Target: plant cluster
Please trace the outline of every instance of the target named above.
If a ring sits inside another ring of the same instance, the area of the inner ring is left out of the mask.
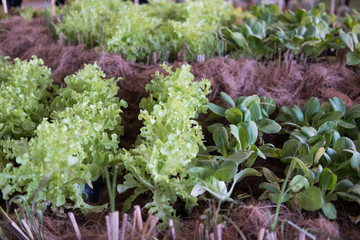
[[[91,186],[91,182],[98,178],[102,169],[112,161],[118,148],[119,136],[122,132],[120,113],[122,112],[121,107],[125,107],[127,103],[115,97],[119,89],[113,79],[104,80],[105,74],[95,65],[87,65],[75,75],[70,76],[65,79],[67,87],[52,93],[55,98],[47,108],[51,109],[46,116],[38,114],[44,107],[38,102],[32,99],[31,96],[47,96],[51,94],[45,90],[52,81],[48,79],[51,70],[38,65],[42,62],[36,58],[28,62],[16,59],[13,67],[9,62],[9,70],[23,68],[24,72],[14,71],[19,76],[13,75],[13,79],[21,79],[30,85],[25,85],[21,81],[9,82],[8,87],[27,87],[28,99],[32,101],[27,110],[30,116],[37,116],[36,124],[31,128],[33,132],[29,137],[25,130],[21,138],[9,138],[0,142],[3,152],[0,179],[1,191],[4,199],[8,199],[17,193],[21,193],[29,201],[44,203],[40,208],[50,205],[54,208],[65,207],[80,208],[84,211],[99,210],[105,206],[93,207],[84,202],[83,190],[85,183]],[[6,97],[9,102],[27,103],[11,95]],[[7,119],[8,124],[14,119]],[[28,126],[25,122],[21,126]],[[29,89],[35,91],[29,93]]]
[[[219,0],[187,1],[183,4],[177,4],[172,1],[160,0],[151,0],[149,4],[137,5],[129,1],[121,1],[111,0],[101,1],[90,0],[86,1],[75,1],[69,6],[62,9],[62,20],[56,26],[57,32],[63,34],[70,43],[83,43],[90,47],[100,46],[110,52],[119,53],[129,60],[134,61],[147,61],[147,58],[153,58],[153,54],[162,61],[176,59],[181,51],[185,60],[195,60],[199,54],[204,54],[208,57],[212,57],[219,50],[216,35],[221,26],[227,26],[232,16],[233,8],[229,3]]]
[[[140,107],[142,108],[139,118],[144,124],[138,137],[136,147],[119,155],[120,164],[124,164],[125,168],[129,173],[125,177],[125,182],[118,186],[118,191],[123,192],[130,188],[135,188],[134,193],[124,205],[129,205],[137,195],[149,191],[153,194],[153,202],[147,203],[146,207],[164,221],[176,216],[172,205],[176,202],[178,197],[185,201],[188,207],[193,206],[197,199],[190,195],[191,189],[195,184],[189,177],[186,169],[197,155],[200,147],[204,148],[202,130],[195,118],[201,113],[207,112],[207,96],[210,92],[210,82],[204,79],[198,82],[193,81],[194,77],[190,72],[190,65],[185,65],[173,73],[170,67],[163,66],[169,75],[165,76],[157,73],[151,83],[146,86],[147,90],[151,92],[149,97],[141,100]]]
[[[325,3],[307,11],[303,9],[289,10],[281,13],[277,5],[267,5],[261,4],[252,7],[250,11],[241,12],[240,10],[235,11],[230,5],[220,0],[212,1],[208,0],[188,1],[182,4],[164,0],[152,0],[149,4],[139,5],[124,1],[107,0],[103,2],[91,0],[87,1],[75,1],[69,6],[61,9],[62,19],[55,27],[58,33],[64,36],[71,43],[84,43],[89,47],[99,47],[113,53],[119,53],[127,59],[133,61],[152,62],[174,60],[180,57],[188,61],[193,61],[204,55],[208,58],[217,55],[225,55],[260,58],[275,58],[284,54],[301,55],[313,58],[321,56],[335,56],[337,51],[342,49],[349,51],[347,55],[347,65],[357,65],[360,61],[360,47],[358,39],[360,31],[359,13],[354,10],[352,15],[346,14],[345,18],[338,18],[334,15],[327,13]]]

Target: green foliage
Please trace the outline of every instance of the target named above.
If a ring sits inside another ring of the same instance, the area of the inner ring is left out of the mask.
[[[3,150],[8,160],[15,159],[15,162],[8,161],[0,173],[0,185],[2,190],[3,198],[7,199],[17,192],[22,193],[28,201],[34,200],[44,206],[51,204],[53,208],[63,207],[80,208],[83,212],[103,209],[104,206],[93,207],[85,203],[83,199],[83,189],[85,183],[89,184],[99,176],[102,169],[114,159],[114,154],[117,150],[119,141],[118,137],[122,133],[121,120],[119,113],[123,112],[120,108],[126,106],[126,102],[119,100],[116,96],[118,89],[116,82],[112,79],[103,80],[105,74],[95,65],[86,65],[84,69],[65,79],[67,87],[60,89],[58,94],[51,106],[53,110],[49,119],[44,118],[35,131],[35,136],[30,139],[10,140],[2,141]]]
[[[360,154],[357,150],[356,146],[358,139],[354,142],[348,137],[341,136],[358,130],[356,122],[359,107],[355,106],[347,113],[344,103],[338,98],[330,99],[328,103],[320,104],[316,98],[312,98],[307,101],[302,110],[296,106],[291,108],[287,107],[282,107],[278,118],[279,122],[286,121],[282,124],[296,129],[286,131],[290,134],[290,139],[285,142],[282,149],[271,149],[266,153],[272,153],[272,157],[280,158],[282,162],[291,164],[287,171],[287,177],[280,190],[279,183],[284,181],[278,178],[274,181],[267,179],[270,183],[262,183],[259,187],[265,189],[264,195],[260,198],[268,198],[275,202],[285,202],[290,206],[296,206],[309,211],[315,211],[321,209],[326,216],[332,219],[336,218],[336,209],[331,202],[336,200],[341,197],[349,201],[360,202],[356,190],[360,180]],[[286,187],[288,181],[290,186]]]
[[[152,58],[155,53],[158,59],[165,61],[168,57],[172,60],[177,59],[178,53],[183,52],[184,57],[188,60],[195,60],[199,54],[204,54],[208,57],[213,57],[219,46],[216,35],[221,26],[228,25],[231,19],[233,9],[230,4],[221,0],[210,0],[188,1],[182,4],[177,4],[172,1],[162,0],[153,0],[148,4],[136,5],[128,1],[107,0],[102,2],[92,0],[88,1],[74,1],[71,6],[63,8],[63,20],[56,27],[58,33],[64,34],[69,42],[83,42],[89,47],[100,46],[110,52],[122,54],[127,59],[133,61],[146,61],[148,57]]]
[[[124,152],[119,155],[120,164],[124,163],[125,169],[130,172],[125,176],[124,184],[118,185],[118,191],[123,192],[130,188],[136,188],[133,196],[129,198],[125,204],[128,208],[132,200],[139,194],[146,191],[151,191],[153,195],[153,202],[148,203],[146,207],[164,221],[175,216],[175,210],[171,207],[179,197],[191,205],[196,204],[196,199],[190,195],[191,187],[196,184],[187,178],[186,168],[197,155],[200,147],[203,147],[201,126],[194,120],[199,113],[207,110],[207,100],[206,96],[210,91],[210,84],[206,79],[199,82],[193,81],[194,77],[190,72],[190,65],[185,65],[173,73],[170,67],[163,66],[169,75],[165,76],[157,73],[151,83],[146,86],[147,90],[151,92],[149,97],[142,100],[140,105],[142,109],[139,118],[144,124],[138,137],[136,148]]]
[[[222,116],[226,118],[230,124],[228,128],[222,124],[218,123],[209,126],[208,129],[213,135],[213,139],[215,144],[215,150],[221,154],[225,159],[236,153],[251,153],[245,163],[245,167],[250,167],[258,156],[265,158],[264,154],[261,152],[255,144],[260,138],[261,140],[264,133],[278,133],[282,127],[273,120],[269,119],[269,117],[275,110],[275,104],[273,99],[264,97],[261,98],[255,95],[246,97],[240,97],[233,100],[230,96],[223,92],[221,94],[223,100],[231,107],[227,109],[212,103],[208,104],[209,108],[213,113],[208,117],[212,120]]]
[[[0,140],[11,138],[19,139],[21,137],[30,137],[34,135],[34,131],[43,118],[49,115],[49,103],[52,95],[49,91],[54,90],[52,86],[51,72],[49,68],[43,66],[43,61],[35,57],[28,61],[22,61],[19,59],[15,59],[13,63],[8,62],[6,58],[0,57]]]
[[[333,23],[336,17],[325,12],[325,5],[321,4],[317,7],[308,11],[301,9],[297,9],[293,13],[290,9],[281,14],[277,5],[265,5],[261,4],[251,8],[253,16],[247,19],[244,24],[222,31],[223,37],[231,42],[234,49],[238,49],[241,56],[260,58],[264,56],[270,57],[275,55],[279,49],[283,52],[288,50],[294,53],[304,53],[308,56],[318,56],[325,51],[329,49],[337,49],[342,47],[341,43],[336,35],[337,29],[333,28],[331,24]]]

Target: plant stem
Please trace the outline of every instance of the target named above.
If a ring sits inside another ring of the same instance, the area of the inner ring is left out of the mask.
[[[277,202],[277,206],[275,215],[272,226],[271,227],[271,231],[274,232],[275,232],[277,225],[278,218],[281,204],[283,199],[286,188],[287,183],[290,177],[290,176],[295,168],[295,167],[297,163],[295,159],[292,159],[290,166],[287,172],[285,180],[283,184],[280,192],[278,198]]]

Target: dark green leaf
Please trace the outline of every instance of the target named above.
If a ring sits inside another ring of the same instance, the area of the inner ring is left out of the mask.
[[[226,118],[230,123],[237,124],[243,121],[243,115],[241,111],[237,108],[236,107],[232,107],[232,108],[226,110],[225,112],[225,116]]]
[[[331,172],[332,171],[328,168],[324,168],[320,175],[319,182],[319,187],[323,193],[324,192],[327,190],[332,190],[335,186],[337,182],[337,176]]]
[[[305,104],[303,108],[304,117],[307,122],[312,119],[312,116],[319,111],[320,107],[320,104],[318,99],[314,97],[311,97]]]
[[[280,193],[280,191],[279,187],[273,184],[265,182],[264,182],[260,184],[259,187],[260,189],[264,189],[271,192],[276,193]]]

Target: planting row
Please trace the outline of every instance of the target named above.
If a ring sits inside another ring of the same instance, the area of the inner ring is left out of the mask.
[[[233,99],[223,92],[222,97],[228,108],[209,103],[206,96],[211,92],[209,80],[194,81],[188,64],[175,71],[164,65],[167,76],[157,73],[146,87],[151,95],[141,101],[139,119],[144,123],[133,149],[125,150],[118,147],[123,131],[120,115],[127,104],[117,97],[118,89],[115,79],[107,79],[97,65],[86,65],[84,69],[65,79],[67,87],[59,88],[52,84],[51,71],[42,65],[42,60],[35,57],[29,61],[15,60],[13,64],[1,58],[0,93],[0,147],[0,185],[3,199],[10,199],[19,193],[29,202],[35,202],[40,209],[50,207],[55,211],[61,211],[65,208],[79,208],[84,212],[102,210],[105,206],[93,206],[86,203],[85,185],[92,187],[92,182],[106,174],[109,167],[123,176],[123,182],[117,186],[117,192],[122,193],[134,188],[133,193],[124,204],[123,211],[127,210],[138,195],[149,192],[153,200],[145,206],[167,224],[167,219],[177,217],[173,204],[180,199],[186,203],[187,208],[196,206],[198,200],[207,192],[220,202],[233,201],[232,196],[236,183],[249,176],[263,176],[265,181],[258,187],[265,190],[260,199],[269,199],[278,205],[285,203],[292,208],[301,208],[308,211],[321,210],[329,218],[336,219],[336,209],[333,203],[339,198],[359,203],[360,199],[360,128],[360,104],[347,110],[339,97],[322,104],[315,98],[310,98],[304,106],[282,107],[276,120],[269,117],[277,109],[273,99],[254,95]],[[283,178],[274,174],[270,169],[263,167],[253,167],[258,158],[281,162],[287,165]],[[224,122],[211,124],[207,130],[212,134],[214,146],[205,143],[203,135],[205,131],[196,120],[199,114],[207,112],[208,108],[212,111],[207,120]],[[277,147],[264,141],[266,134],[282,134],[286,140],[282,146]]]
[[[339,18],[326,12],[325,5],[321,5],[308,11],[301,9],[291,10],[281,13],[277,5],[259,5],[252,7],[250,11],[235,10],[231,5],[222,0],[211,0],[187,1],[183,4],[178,4],[171,1],[154,0],[144,5],[138,5],[125,1],[106,0],[101,2],[95,1],[74,1],[71,5],[61,9],[59,23],[54,25],[60,39],[64,39],[69,43],[83,43],[92,48],[97,46],[112,53],[119,53],[125,58],[132,61],[153,62],[173,61],[177,59],[191,61],[225,55],[260,58],[277,58],[285,53],[295,55],[303,55],[307,57],[334,56],[336,51],[342,49],[348,49],[347,64],[356,66],[360,61],[360,51],[358,37],[360,30],[360,14],[354,10],[351,17],[347,12],[345,18]]]

